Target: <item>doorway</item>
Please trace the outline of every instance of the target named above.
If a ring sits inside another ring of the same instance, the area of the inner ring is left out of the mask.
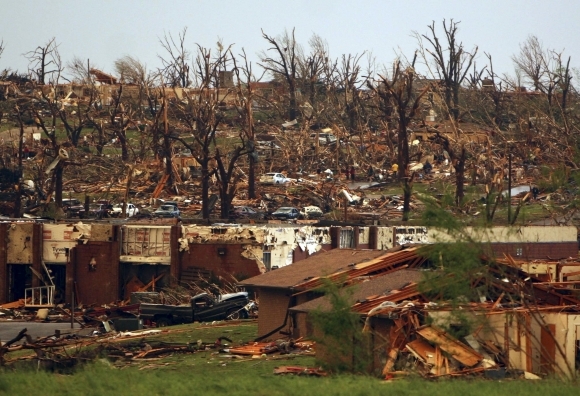
[[[32,287],[32,273],[30,265],[22,264],[8,264],[7,268],[8,270],[8,302],[16,301],[25,297],[25,289]]]

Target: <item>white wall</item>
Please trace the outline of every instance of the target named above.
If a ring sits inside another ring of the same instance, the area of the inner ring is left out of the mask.
[[[464,232],[476,241],[487,243],[538,243],[561,242],[576,242],[578,232],[576,226],[522,226],[506,227],[477,228],[467,227]],[[443,230],[429,229],[429,237],[431,241],[450,242],[455,239],[453,236],[449,235]]]

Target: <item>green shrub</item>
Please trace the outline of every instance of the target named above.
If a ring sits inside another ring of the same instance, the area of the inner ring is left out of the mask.
[[[321,289],[329,299],[332,307],[328,312],[320,309],[311,312],[309,316],[314,326],[314,338],[318,344],[317,355],[320,364],[326,369],[335,373],[345,372],[356,373],[364,373],[369,371],[372,356],[369,350],[368,334],[363,333],[363,323],[359,314],[352,312],[352,289],[342,289],[337,285],[328,280]]]

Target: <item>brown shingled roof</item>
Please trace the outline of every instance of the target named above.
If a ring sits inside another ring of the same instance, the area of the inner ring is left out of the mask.
[[[355,264],[374,259],[383,255],[387,254],[387,251],[371,250],[339,249],[334,249],[324,252],[320,252],[308,258],[289,265],[245,280],[239,283],[242,286],[290,288],[305,281],[310,278],[328,275],[342,269],[347,269],[349,264],[355,263]]]
[[[401,269],[375,278],[346,288],[340,291],[350,300],[353,306],[357,302],[363,301],[372,296],[384,295],[393,290],[397,290],[412,282],[418,283],[422,278],[422,271],[414,269]],[[308,312],[317,309],[325,311],[329,310],[331,306],[330,300],[328,296],[323,296],[304,303],[289,309],[292,311],[303,312]]]

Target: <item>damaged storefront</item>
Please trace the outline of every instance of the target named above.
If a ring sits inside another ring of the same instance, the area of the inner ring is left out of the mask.
[[[329,227],[295,226],[283,226],[278,224],[274,225],[236,227],[224,226],[183,226],[182,231],[183,236],[180,240],[181,272],[182,280],[193,281],[197,278],[216,276],[231,281],[252,277],[273,269],[280,268],[305,258],[323,249],[329,249],[331,245]]]
[[[139,291],[146,285],[152,283],[152,289],[170,286],[173,277],[177,277],[171,270],[173,263],[177,258],[175,252],[177,245],[177,236],[178,228],[174,226],[130,225],[120,226],[120,255],[119,259],[120,265],[121,295],[123,299],[127,300],[132,292]]]
[[[277,269],[301,260],[306,258],[322,250],[329,250],[331,246],[330,228],[326,227],[303,226],[301,227],[266,227],[264,237],[263,252],[264,261],[270,265],[265,266],[268,269]]]
[[[40,290],[42,293],[42,288],[54,288],[54,303],[59,303],[64,302],[67,291],[67,271],[69,272],[68,276],[73,279],[74,265],[71,261],[71,252],[79,242],[86,243],[90,239],[91,229],[91,225],[79,223],[77,224],[42,224],[42,274],[34,274],[40,277],[43,283]],[[68,292],[72,294],[72,290],[68,290]]]
[[[14,301],[25,298],[25,290],[39,283],[38,278],[33,277],[32,269],[34,265],[37,272],[40,268],[40,260],[34,260],[35,256],[38,256],[40,244],[40,225],[29,222],[30,223],[23,223],[6,223],[0,224],[0,237],[7,242],[2,248],[2,259],[0,262],[0,280],[1,284],[0,289],[1,293],[0,297],[6,301]]]

